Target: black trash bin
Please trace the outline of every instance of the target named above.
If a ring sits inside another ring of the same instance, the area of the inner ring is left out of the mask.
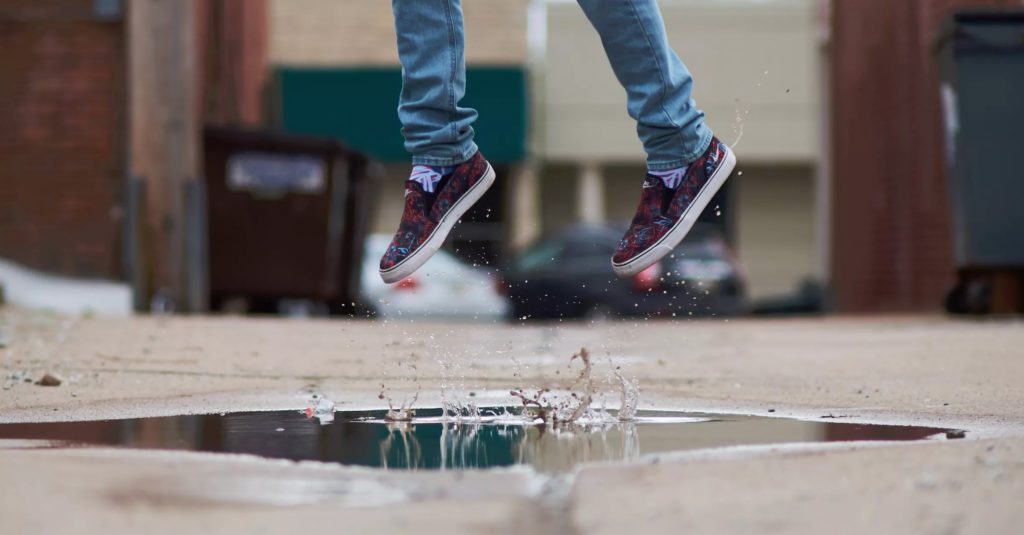
[[[280,299],[297,299],[326,304],[334,314],[354,314],[363,309],[359,296],[363,245],[375,200],[369,159],[361,153],[351,150],[335,139],[292,135],[280,132],[218,127],[204,130],[211,309],[218,310],[228,298],[244,298],[252,312],[275,312]]]
[[[1024,311],[1024,161],[1024,11],[1020,10],[956,11],[941,29],[935,48],[939,61],[941,78],[940,87],[946,132],[955,257],[960,281],[947,300],[947,308],[952,312],[982,313]]]

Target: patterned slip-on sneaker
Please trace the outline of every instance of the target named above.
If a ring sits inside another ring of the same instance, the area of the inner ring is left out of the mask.
[[[617,276],[624,277],[633,276],[657,262],[673,250],[682,240],[690,230],[710,201],[729,177],[736,164],[736,157],[730,148],[714,137],[709,147],[695,162],[691,163],[682,182],[675,191],[665,187],[661,179],[649,174],[644,183],[644,191],[635,217],[612,257],[612,266]]]
[[[406,182],[405,205],[399,228],[380,262],[379,273],[385,283],[396,283],[409,276],[437,252],[456,223],[483,195],[495,181],[495,172],[479,151],[471,159],[457,166],[453,172],[441,179],[435,193],[427,193],[419,182],[411,180]]]

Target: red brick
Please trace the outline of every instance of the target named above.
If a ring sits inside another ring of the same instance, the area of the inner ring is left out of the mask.
[[[832,82],[833,192],[832,281],[839,309],[846,311],[917,310],[938,309],[954,277],[950,215],[936,69],[930,46],[940,24],[953,7],[1010,6],[1020,3],[1009,0],[833,0]]]
[[[0,150],[5,164],[0,167],[0,256],[49,272],[86,277],[122,278],[120,254],[121,222],[112,217],[121,201],[124,168],[125,110],[123,26],[119,23],[107,23],[60,15],[66,9],[85,16],[87,2],[37,2],[38,11],[32,17],[0,21],[0,116],[6,117],[6,127],[0,130]],[[0,17],[12,6],[16,3],[0,0]]]

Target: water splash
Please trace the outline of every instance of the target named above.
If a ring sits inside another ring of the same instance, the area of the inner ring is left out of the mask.
[[[386,389],[384,384],[381,384],[381,391],[378,396],[379,399],[386,399],[389,408],[387,413],[385,414],[384,419],[389,422],[411,422],[415,414],[415,410],[412,408],[419,396],[419,390],[415,390],[411,398],[405,396],[400,406],[396,411],[392,400]]]
[[[418,364],[419,357],[417,353],[412,352],[407,360],[400,360],[395,363],[395,378],[385,369],[377,398],[386,401],[388,407],[388,411],[385,416],[385,420],[389,422],[409,422],[415,417],[415,411],[412,407],[416,402],[420,393]],[[395,402],[391,392],[391,384],[396,383],[411,383],[412,389],[412,396],[404,394],[397,410],[395,406]]]
[[[305,414],[307,418],[314,418],[318,419],[321,425],[326,425],[334,421],[335,403],[321,394],[313,394],[311,397],[311,403],[305,410]]]
[[[617,414],[618,420],[624,422],[633,421],[636,417],[640,394],[639,389],[639,383],[635,378],[631,380],[626,379],[622,374],[616,371],[615,376],[619,381],[621,389],[620,396],[620,407]]]
[[[609,413],[604,407],[594,408],[595,399],[601,394],[594,379],[593,359],[587,348],[582,348],[570,358],[570,366],[578,359],[582,366],[574,380],[564,388],[557,391],[547,387],[538,389],[530,393],[521,388],[510,392],[512,396],[520,400],[524,416],[532,422],[554,426],[579,425],[605,425],[620,421]],[[639,388],[616,371],[614,375],[619,378],[621,407],[620,412],[624,410],[628,420],[634,418],[639,398]]]
[[[577,398],[579,403],[566,420],[574,422],[579,420],[590,411],[593,400],[594,390],[592,372],[592,364],[589,353],[585,347],[571,357],[570,362],[578,358],[580,359],[584,366],[579,375],[576,381],[570,388],[574,388],[578,385],[582,385],[582,397],[573,392],[572,397]]]
[[[733,131],[734,137],[730,147],[734,149],[738,147],[744,135],[744,130],[743,115],[749,113],[749,109],[745,111],[741,110],[741,102],[739,98],[734,99],[735,111],[735,118],[731,126]]]

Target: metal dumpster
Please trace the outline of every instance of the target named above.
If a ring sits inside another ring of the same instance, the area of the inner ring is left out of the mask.
[[[209,261],[209,281],[211,308],[218,311],[228,298],[243,298],[252,312],[274,312],[280,299],[302,299],[326,305],[332,314],[353,314],[362,307],[358,299],[364,238],[375,201],[369,159],[361,153],[353,151],[335,139],[293,135],[276,132],[233,128],[207,128],[204,132]]]
[[[1024,11],[1020,10],[957,11],[943,26],[935,43],[941,74],[940,88],[946,134],[946,147],[949,170],[955,259],[960,281],[947,300],[949,311],[975,313],[1024,311],[1024,179],[1024,49]]]

